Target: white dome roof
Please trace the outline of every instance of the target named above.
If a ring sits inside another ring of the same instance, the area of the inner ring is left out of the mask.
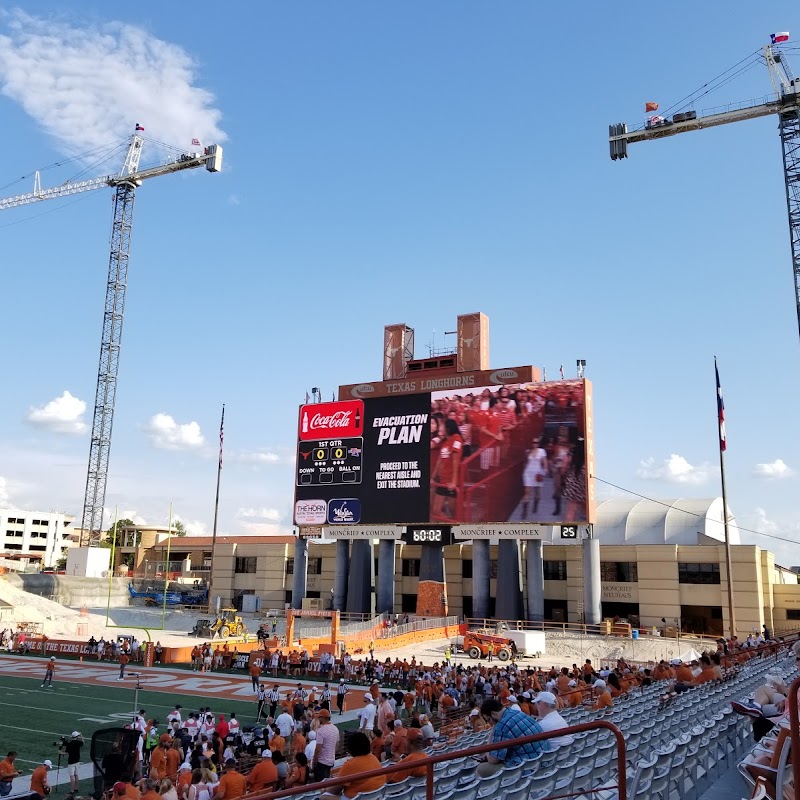
[[[651,544],[667,544],[686,545],[709,544],[708,539],[724,543],[722,497],[698,499],[690,498],[666,499],[657,501],[640,499],[613,499],[602,501],[597,505],[594,535],[602,545]],[[740,544],[739,530],[733,515],[729,512],[728,526],[731,544]],[[554,527],[552,542],[564,544],[569,542],[560,539],[559,527]]]

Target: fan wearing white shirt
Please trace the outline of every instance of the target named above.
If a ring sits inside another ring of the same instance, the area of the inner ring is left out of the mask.
[[[550,692],[540,692],[536,697],[535,703],[540,727],[546,732],[558,730],[568,727],[568,722],[557,712],[558,705],[556,696]],[[570,735],[558,736],[548,740],[552,750],[572,744],[575,739]]]

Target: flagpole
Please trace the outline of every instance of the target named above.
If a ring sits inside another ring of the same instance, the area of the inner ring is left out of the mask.
[[[733,587],[731,549],[730,544],[726,482],[724,456],[724,452],[726,448],[726,435],[724,425],[724,407],[716,357],[714,357],[717,393],[718,415],[719,452],[723,513],[724,535],[726,562],[726,574],[728,598],[730,637],[733,638],[736,634],[736,626]]]
[[[212,594],[214,567],[215,550],[217,534],[218,513],[222,462],[225,405],[223,403],[222,410],[220,428],[220,444],[216,488],[212,535],[211,554],[208,587],[208,603],[209,615],[212,611],[213,596]]]

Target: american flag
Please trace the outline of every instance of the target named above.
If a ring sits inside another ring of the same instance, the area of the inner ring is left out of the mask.
[[[563,380],[564,378],[564,371],[563,364],[561,364],[559,370],[561,379]]]
[[[724,404],[723,395],[721,387],[717,363],[715,357],[715,370],[717,395],[718,417],[719,441],[720,450],[724,452],[727,447],[727,443],[725,427]]]
[[[220,428],[219,441],[219,469],[222,469],[223,461],[223,452],[224,430],[224,419],[225,407],[223,403],[222,411]]]
[[[547,381],[547,377],[546,366],[544,366],[543,369],[543,381],[545,382]]]
[[[306,390],[305,397],[305,404],[309,404],[310,398],[309,394]]]

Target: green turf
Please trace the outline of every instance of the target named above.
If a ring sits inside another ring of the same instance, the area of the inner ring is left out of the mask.
[[[241,724],[255,723],[257,708],[256,701],[225,699],[168,692],[139,690],[137,708],[134,709],[134,688],[92,685],[55,680],[52,688],[42,688],[39,678],[15,677],[0,674],[0,754],[12,749],[18,752],[17,763],[22,770],[31,769],[48,757],[56,765],[59,749],[53,744],[61,736],[70,736],[73,730],[81,731],[86,742],[82,752],[81,762],[88,762],[90,737],[95,730],[106,727],[120,727],[130,720],[134,710],[145,709],[148,717],[158,719],[162,730],[166,728],[166,717],[176,703],[183,706],[184,720],[189,712],[208,706],[217,714],[235,713]],[[338,726],[345,730],[353,724],[343,723]]]

